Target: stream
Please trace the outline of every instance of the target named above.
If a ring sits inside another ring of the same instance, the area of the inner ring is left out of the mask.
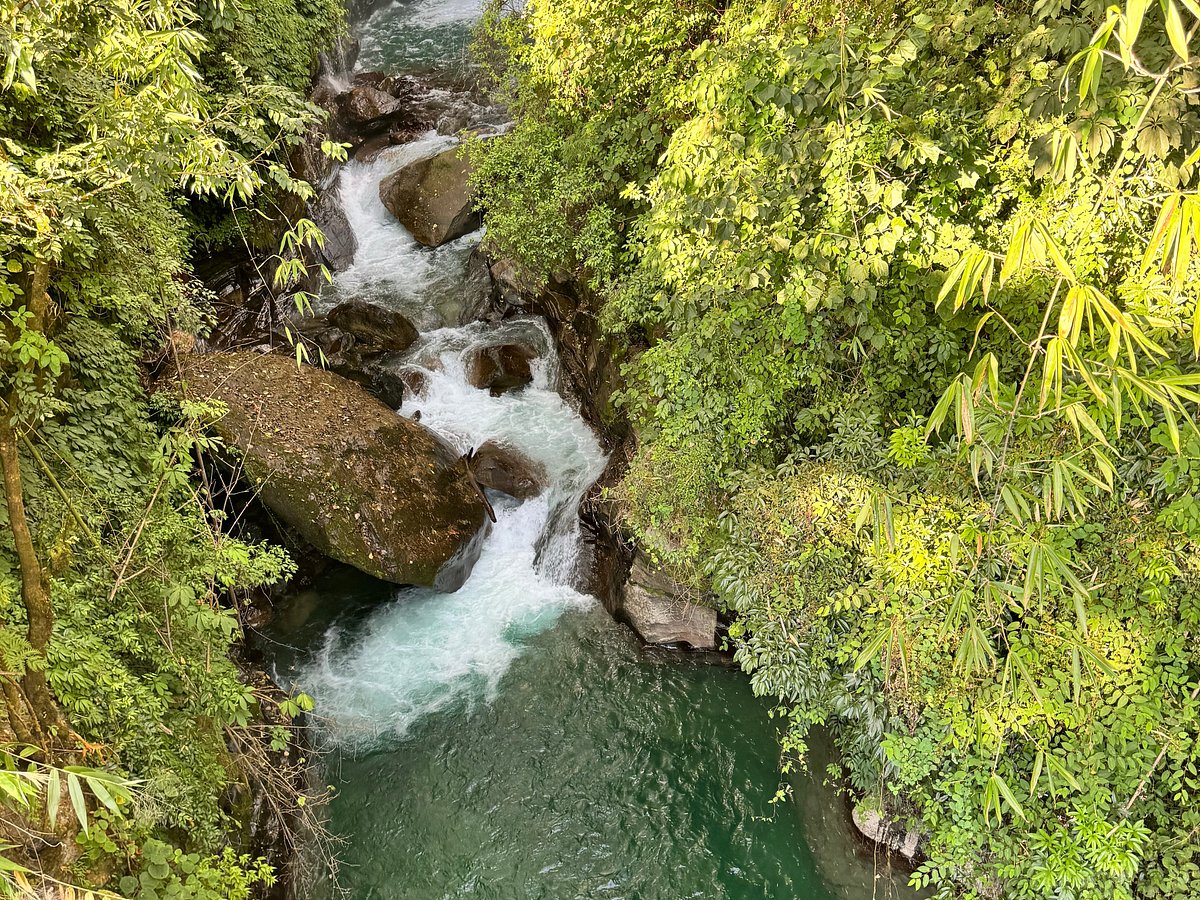
[[[524,504],[493,494],[497,519],[468,581],[454,594],[384,584],[339,565],[280,608],[262,643],[279,680],[315,697],[314,736],[322,751],[323,776],[335,790],[330,825],[342,842],[339,885],[352,900],[435,900],[439,898],[666,900],[689,898],[840,900],[912,896],[897,875],[853,834],[845,801],[822,783],[821,747],[808,774],[792,778],[793,800],[771,803],[780,784],[778,725],[740,672],[712,654],[686,654],[645,648],[594,599],[574,589],[581,537],[577,512],[580,498],[606,465],[599,441],[561,390],[558,360],[545,322],[533,317],[457,326],[469,256],[481,237],[477,232],[435,251],[419,247],[378,201],[378,181],[406,162],[451,146],[455,140],[432,133],[388,150],[369,163],[348,162],[338,187],[359,247],[353,265],[338,276],[325,305],[352,296],[403,311],[423,333],[398,366],[421,372],[424,389],[407,397],[398,414],[414,416],[463,452],[490,439],[501,440],[545,467],[550,487]],[[424,71],[461,64],[479,0],[410,0],[385,6],[357,26],[363,70]],[[474,348],[517,341],[539,350],[530,386],[496,397],[467,383],[464,360]],[[326,883],[312,897],[338,896]]]

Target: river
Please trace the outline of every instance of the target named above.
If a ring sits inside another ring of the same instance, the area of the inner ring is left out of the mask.
[[[592,598],[572,588],[580,544],[578,501],[606,464],[599,441],[560,390],[557,360],[545,324],[535,318],[458,326],[453,323],[475,234],[434,252],[419,247],[377,200],[378,181],[407,161],[451,145],[452,139],[432,133],[366,163],[350,162],[342,171],[339,190],[360,246],[353,265],[333,284],[333,298],[359,297],[406,312],[424,332],[401,365],[422,372],[424,389],[406,398],[400,415],[415,415],[462,451],[497,438],[545,466],[551,487],[525,504],[496,497],[497,520],[469,579],[455,594],[395,588],[339,566],[281,608],[263,643],[279,679],[316,698],[315,730],[325,777],[334,788],[330,828],[342,840],[339,884],[353,900],[435,900],[439,898],[662,900],[681,898],[840,900],[910,896],[851,832],[844,801],[821,783],[821,763],[791,783],[795,799],[771,803],[780,782],[777,725],[741,673],[716,657],[647,649]],[[461,66],[478,0],[428,0],[387,5],[358,26],[361,68],[400,72]],[[496,398],[467,384],[463,361],[472,348],[515,340],[534,345],[540,352],[529,387]]]

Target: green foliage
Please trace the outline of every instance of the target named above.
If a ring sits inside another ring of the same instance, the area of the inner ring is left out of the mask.
[[[488,244],[496,253],[514,257],[541,280],[556,272],[584,275],[596,286],[613,277],[632,205],[612,202],[626,186],[647,179],[671,129],[679,80],[691,65],[684,50],[716,22],[717,4],[703,0],[680,3],[657,0],[626,0],[604,4],[539,0],[527,4],[522,21],[506,17],[502,0],[492,0],[481,27],[481,57],[498,61],[494,74],[497,87],[511,91],[506,99],[519,117],[515,129],[501,141],[474,141],[468,148],[476,169],[472,177],[480,206],[489,212]]]
[[[240,0],[236,3],[214,3],[210,0],[200,0],[198,8],[212,37],[210,47],[201,59],[206,82],[219,90],[230,90],[240,81],[246,79],[253,83],[272,82],[304,95],[310,87],[319,51],[331,46],[343,27],[343,6],[335,0]]]
[[[230,656],[242,634],[236,606],[246,593],[288,578],[293,566],[280,548],[241,541],[212,495],[206,469],[218,444],[207,429],[220,410],[146,395],[146,363],[171,359],[177,334],[200,331],[203,296],[188,271],[200,203],[245,209],[266,197],[304,202],[313,189],[291,177],[284,162],[319,114],[298,92],[307,88],[315,55],[340,28],[340,9],[333,0],[162,0],[97,4],[81,0],[39,4],[0,0],[0,133],[0,325],[0,414],[17,437],[24,509],[52,600],[55,630],[43,653],[26,639],[27,608],[7,508],[0,516],[0,648],[8,682],[31,670],[43,671],[70,729],[34,756],[0,755],[4,804],[39,825],[18,835],[32,842],[8,855],[31,860],[38,852],[36,833],[65,834],[59,800],[77,820],[80,844],[95,872],[123,874],[133,859],[131,892],[144,897],[249,897],[252,887],[271,884],[270,868],[228,850],[228,836],[239,828],[226,806],[229,786],[246,780],[244,747],[258,732],[259,701]],[[278,286],[291,287],[301,246],[322,240],[312,223],[301,221],[279,247]],[[6,693],[0,736],[9,740],[16,717]],[[58,752],[97,767],[50,764]],[[29,880],[65,874],[30,871]]]
[[[1042,3],[1019,8],[945,0],[895,5],[796,6],[762,0],[704,11],[639,6],[632,38],[660,48],[633,60],[606,27],[604,3],[579,1],[490,25],[508,51],[521,119],[514,134],[487,144],[479,177],[499,249],[518,255],[527,229],[540,271],[563,265],[607,291],[604,325],[626,340],[625,387],[616,397],[642,441],[619,495],[628,527],[671,568],[710,582],[735,617],[730,639],[756,690],[784,701],[788,748],[802,749],[807,728],[825,722],[837,732],[850,785],[921,814],[929,856],[913,879],[946,897],[1089,898],[1190,896],[1198,870],[1197,734],[1200,729],[1200,513],[1197,503],[1200,313],[1197,62],[1189,50],[1200,16],[1193,3]],[[603,209],[622,224],[605,267],[588,267],[561,209]],[[596,183],[590,196],[520,191],[522,172],[543,172],[558,185]],[[621,187],[594,176],[597,157],[632,161]],[[660,133],[627,132],[623,120],[649,115]],[[561,152],[585,135],[596,154]]]
[[[227,848],[219,855],[207,857],[192,853],[188,854],[161,841],[150,839],[141,849],[141,870],[136,874],[122,878],[120,884],[121,893],[130,900],[241,900],[249,900],[256,885],[269,887],[276,881],[269,866],[263,861],[253,861],[246,855],[239,856]]]

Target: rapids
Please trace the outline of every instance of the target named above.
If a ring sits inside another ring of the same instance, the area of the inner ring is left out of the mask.
[[[454,139],[431,132],[413,143],[387,150],[369,164],[351,162],[342,169],[339,189],[360,249],[317,309],[352,296],[397,309],[414,319],[423,337],[396,366],[421,370],[425,390],[406,399],[399,415],[415,416],[463,452],[494,438],[543,464],[551,482],[543,494],[522,504],[494,494],[497,518],[468,582],[453,595],[383,584],[338,567],[282,609],[263,643],[281,679],[316,698],[315,737],[323,752],[324,775],[336,791],[331,810],[333,831],[343,840],[340,883],[352,900],[430,900],[454,897],[640,900],[777,898],[844,900],[910,895],[850,832],[845,804],[815,777],[797,778],[791,786],[798,802],[771,803],[780,783],[777,726],[742,674],[711,655],[686,655],[647,649],[574,584],[580,549],[579,501],[607,461],[596,437],[561,390],[558,361],[545,323],[536,318],[456,326],[468,256],[482,237],[477,232],[436,251],[421,248],[378,201],[378,182],[407,161],[452,146]],[[379,9],[358,27],[361,67],[396,72],[459,66],[479,0],[402,0]],[[468,384],[463,361],[473,348],[516,340],[538,349],[532,385],[497,398]],[[336,896],[327,883],[316,894]]]

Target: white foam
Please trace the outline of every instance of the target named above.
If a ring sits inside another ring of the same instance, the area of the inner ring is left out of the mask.
[[[460,293],[468,255],[481,239],[481,232],[473,233],[436,249],[429,249],[419,244],[385,207],[379,195],[379,184],[386,177],[409,163],[455,146],[457,140],[430,131],[415,141],[386,150],[369,163],[351,161],[342,168],[338,187],[346,216],[358,243],[354,261],[348,269],[337,276],[333,288],[321,299],[324,308],[349,297],[371,300],[404,312],[421,328],[440,324],[429,317],[436,304],[430,301],[435,295]]]
[[[499,323],[435,329],[423,335],[397,367],[419,369],[426,380],[422,393],[406,398],[400,414],[415,415],[462,452],[496,439],[544,466],[549,485],[541,495],[522,504],[496,496],[497,520],[466,583],[452,595],[421,589],[397,590],[395,599],[352,632],[330,631],[319,656],[298,674],[298,686],[314,695],[325,740],[357,751],[404,738],[421,718],[441,709],[488,702],[528,636],[551,626],[565,609],[594,602],[571,587],[581,545],[577,506],[585,490],[602,472],[606,458],[592,430],[557,391],[559,374],[551,337],[542,319],[526,318]],[[451,144],[449,140],[429,134],[416,145],[402,147],[369,165],[347,165],[342,182],[347,214],[360,244],[354,265],[336,279],[338,297],[359,296],[407,311],[419,322],[432,307],[431,293],[446,283],[462,284],[456,254],[422,250],[378,201],[378,181],[409,160]],[[532,385],[497,397],[471,386],[466,379],[466,359],[480,347],[516,341],[537,349]]]
[[[413,589],[401,593],[397,601],[372,615],[349,647],[336,630],[330,632],[320,656],[299,678],[300,685],[315,697],[326,740],[342,747],[363,750],[407,737],[413,725],[425,716],[447,707],[470,707],[493,697],[503,675],[520,653],[523,639],[552,625],[564,609],[594,602],[587,597],[535,572],[535,547],[546,523],[549,506],[545,497],[497,510],[497,522],[468,581],[453,595]]]

